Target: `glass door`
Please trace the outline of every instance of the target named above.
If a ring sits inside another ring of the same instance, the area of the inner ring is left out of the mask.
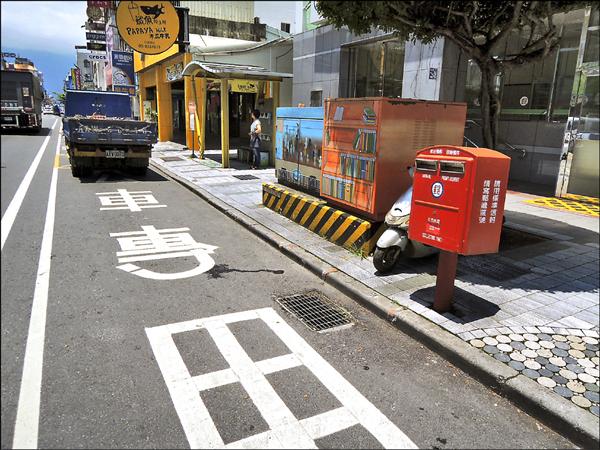
[[[569,194],[599,198],[600,158],[600,119],[599,115],[600,101],[600,65],[598,59],[599,41],[598,36],[600,29],[598,21],[598,11],[587,10],[582,36],[569,113],[563,143],[563,149],[556,191],[556,197],[563,197]]]

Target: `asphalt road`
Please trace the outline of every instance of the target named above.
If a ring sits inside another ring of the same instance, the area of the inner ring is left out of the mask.
[[[18,421],[18,437],[44,448],[105,447],[164,448],[252,443],[263,448],[276,445],[327,448],[370,448],[414,446],[433,448],[540,448],[573,447],[570,443],[429,350],[353,302],[182,187],[151,171],[143,178],[120,173],[98,172],[83,181],[72,177],[64,154],[59,163],[50,271],[38,272],[54,159],[59,129],[56,125],[2,250],[1,448],[12,447]],[[274,297],[299,293],[316,289],[350,312],[356,323],[350,327],[323,334],[312,331],[274,302]],[[3,217],[45,136],[10,135],[2,135],[2,211]],[[157,208],[114,209],[104,193],[129,193],[149,190]],[[45,298],[42,280],[49,273],[46,316],[38,314],[45,302],[33,303],[34,291]],[[35,369],[22,376],[28,338],[28,368],[40,368],[41,383],[36,390]],[[121,234],[145,230],[155,241],[134,240],[145,236]],[[44,126],[52,126],[55,116],[44,116]],[[155,259],[158,251],[171,252],[166,259]],[[39,409],[39,431],[35,432],[36,415]],[[32,308],[36,320],[29,331]],[[19,401],[24,412],[16,419]],[[36,337],[43,344],[35,351]],[[140,262],[142,252],[149,258]]]

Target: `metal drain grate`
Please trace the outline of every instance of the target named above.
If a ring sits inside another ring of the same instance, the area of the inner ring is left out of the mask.
[[[241,180],[253,180],[260,179],[257,177],[252,175],[246,174],[242,175],[233,175],[233,177],[234,177]]]
[[[166,157],[161,157],[159,158],[166,162],[180,161],[184,160],[183,159],[177,156],[170,156]]]
[[[472,256],[465,258],[461,258],[458,265],[458,270],[463,273],[470,273],[474,272],[489,278],[499,281],[506,281],[530,273],[530,271],[510,264],[505,262],[500,262],[484,256]]]
[[[276,302],[280,304],[284,309],[296,317],[312,330],[319,332],[329,331],[343,327],[348,327],[353,324],[352,317],[349,312],[339,306],[334,304],[322,293],[318,291],[309,291],[309,292],[283,297],[277,297]]]

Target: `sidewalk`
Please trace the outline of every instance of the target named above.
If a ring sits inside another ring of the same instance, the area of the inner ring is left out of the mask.
[[[382,296],[400,306],[399,310],[410,310],[463,340],[523,376],[552,392],[550,397],[563,407],[566,399],[593,418],[597,429],[599,410],[599,225],[598,218],[543,208],[524,202],[534,196],[510,192],[506,205],[506,231],[500,253],[460,259],[456,283],[455,312],[441,315],[430,309],[435,284],[436,258],[401,261],[393,273],[383,276],[377,273],[370,258],[362,258],[337,246],[282,216],[262,206],[262,182],[276,183],[274,169],[258,170],[223,169],[216,161],[188,159],[190,151],[171,143],[159,143],[154,150],[151,165],[201,193],[208,194],[306,251]]]

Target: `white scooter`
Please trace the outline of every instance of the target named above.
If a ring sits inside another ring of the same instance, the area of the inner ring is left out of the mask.
[[[379,272],[384,273],[390,271],[395,265],[401,255],[411,258],[418,258],[430,255],[438,252],[438,249],[415,241],[411,241],[408,237],[408,228],[410,216],[411,204],[413,190],[412,185],[407,191],[400,196],[390,211],[386,214],[385,221],[388,228],[380,237],[377,242],[373,258],[373,263],[375,267]]]

